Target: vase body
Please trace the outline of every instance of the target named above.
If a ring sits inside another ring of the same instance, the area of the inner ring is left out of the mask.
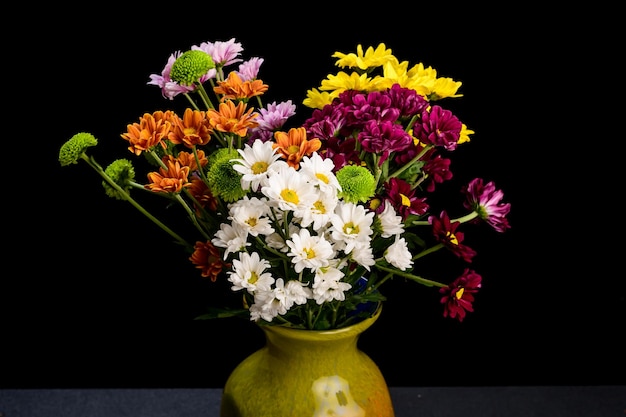
[[[326,331],[299,330],[276,326],[261,326],[265,334],[266,345],[242,361],[229,376],[223,391],[220,417],[339,417],[393,417],[394,413],[387,384],[376,363],[356,346],[359,336],[374,323],[380,314],[380,307],[374,316],[351,326],[341,329]]]

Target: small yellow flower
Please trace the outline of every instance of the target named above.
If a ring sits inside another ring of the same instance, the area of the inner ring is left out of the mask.
[[[354,72],[349,75],[344,72],[339,72],[335,75],[329,74],[327,78],[321,82],[320,90],[331,91],[337,95],[346,90],[371,91],[375,88],[375,84],[372,82],[372,78],[368,77],[367,74],[359,74]]]
[[[357,45],[357,53],[351,53],[345,54],[340,52],[336,52],[331,56],[334,57],[339,58],[335,65],[342,68],[348,67],[353,68],[358,68],[362,70],[366,70],[370,68],[382,66],[388,62],[397,62],[396,57],[392,55],[392,49],[386,49],[385,43],[380,43],[375,50],[372,46],[369,46],[364,54],[362,44]]]
[[[320,91],[316,88],[312,89],[307,91],[307,97],[303,100],[303,104],[309,108],[322,109],[326,105],[331,103],[334,98],[339,95],[335,92],[330,93],[326,91]]]
[[[470,142],[470,135],[476,133],[472,130],[468,129],[466,125],[462,123],[462,127],[459,138],[457,142],[459,144],[463,143]]]

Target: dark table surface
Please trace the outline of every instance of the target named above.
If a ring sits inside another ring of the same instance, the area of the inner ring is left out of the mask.
[[[626,386],[516,386],[494,387],[390,387],[396,417],[464,416],[499,417],[609,417],[626,415]],[[0,389],[0,417],[49,417],[53,416],[74,417],[203,417],[219,416],[221,389],[134,389]]]

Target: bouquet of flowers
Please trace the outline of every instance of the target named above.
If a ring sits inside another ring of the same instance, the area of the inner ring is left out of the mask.
[[[319,330],[345,327],[371,315],[385,298],[380,287],[393,278],[438,289],[443,315],[463,322],[481,285],[481,276],[469,266],[477,252],[464,244],[463,224],[484,222],[497,232],[509,230],[510,203],[503,203],[503,192],[481,178],[473,179],[459,191],[463,214],[453,219],[447,210],[430,211],[442,183],[452,178],[450,155],[460,146],[466,146],[474,132],[439,102],[460,97],[461,82],[439,76],[434,68],[398,60],[384,44],[350,53],[335,52],[336,64],[341,70],[326,77],[317,88],[309,89],[302,104],[308,110],[301,123],[290,126],[298,107],[290,100],[264,104],[262,98],[269,88],[259,76],[264,60],[260,57],[242,58],[242,44],[232,40],[207,42],[173,53],[160,74],[151,74],[148,84],[159,87],[165,100],[186,99],[189,106],[181,113],[166,109],[144,114],[121,134],[131,156],[143,158],[149,171],[138,179],[131,157],[116,159],[104,169],[87,151],[99,142],[92,134],[80,131],[59,148],[59,163],[64,166],[85,162],[102,177],[106,195],[130,203],[173,238],[202,276],[212,281],[227,280],[233,292],[241,292],[241,305],[210,308],[202,318],[243,316],[260,324]],[[422,276],[416,265],[421,258],[443,249],[467,264],[457,277],[443,282]],[[130,192],[148,193],[165,205],[179,205],[180,214],[193,226],[186,237],[161,221],[134,198]]]

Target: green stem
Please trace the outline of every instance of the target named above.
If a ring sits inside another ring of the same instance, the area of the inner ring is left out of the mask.
[[[397,170],[391,174],[390,173],[389,178],[396,177],[398,176],[411,166],[414,163],[418,160],[431,148],[432,148],[432,145],[428,145],[430,146],[425,146],[420,153],[415,156],[412,160],[405,164]]]
[[[206,240],[211,240],[211,236],[207,234],[198,222],[194,212],[193,211],[179,193],[176,193],[175,196],[176,199],[186,211],[189,217],[192,221],[194,225],[200,232]]]
[[[439,243],[429,248],[424,250],[412,257],[413,262],[414,261],[429,254],[437,251],[444,247],[443,243]]]
[[[196,90],[199,94],[205,105],[207,109],[215,109],[215,108],[210,99],[203,85],[197,82],[196,86]]]
[[[448,285],[435,281],[431,280],[409,273],[407,273],[394,269],[377,264],[376,263],[376,268],[383,271],[388,272],[394,275],[400,276],[416,282],[428,286],[445,287]]]
[[[478,216],[478,214],[476,211],[472,211],[466,215],[455,219],[451,219],[451,222],[457,222],[464,223],[469,221],[472,220]]]
[[[371,290],[375,290],[374,291],[381,287],[382,284],[390,279],[393,275],[392,273],[388,273],[385,277],[380,280],[374,285],[372,286]],[[370,292],[369,288],[368,291],[369,292]]]
[[[191,105],[195,110],[200,110],[196,103],[191,97],[189,94],[190,93],[184,93],[183,95],[187,98]]]
[[[412,128],[415,122],[419,116],[417,114],[413,116],[407,125],[405,129],[405,132],[409,132]]]
[[[478,216],[478,214],[475,210],[465,215],[454,219],[450,219],[451,223],[457,222],[464,223],[472,220]],[[425,226],[430,225],[430,222],[426,220],[418,220],[420,221],[415,220],[417,221],[412,221],[410,225],[413,226]]]
[[[112,187],[119,193],[124,196],[125,200],[127,201],[140,212],[159,227],[175,239],[181,245],[190,250],[194,248],[188,242],[168,227],[158,219],[146,210],[137,202],[121,187],[111,179],[97,162],[84,153],[80,156],[90,166]]]

